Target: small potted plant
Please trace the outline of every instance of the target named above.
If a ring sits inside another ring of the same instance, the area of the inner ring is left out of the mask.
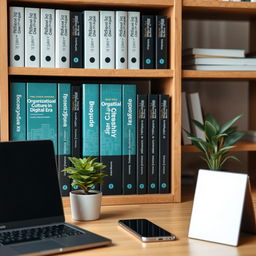
[[[208,164],[209,169],[214,170],[221,170],[223,165],[227,160],[231,159],[238,160],[237,158],[229,153],[230,149],[235,147],[234,144],[242,138],[245,134],[245,132],[239,131],[233,125],[237,120],[241,118],[242,114],[237,116],[223,125],[219,125],[212,115],[206,115],[205,119],[203,124],[195,120],[192,120],[195,126],[196,126],[204,132],[205,136],[205,140],[197,137],[193,134],[187,132],[189,140],[190,138],[193,145],[199,149],[200,151],[204,153],[204,157],[200,157]]]
[[[98,219],[100,215],[100,211],[102,194],[100,191],[92,190],[97,184],[103,183],[103,178],[108,175],[101,171],[101,170],[105,168],[106,166],[99,162],[96,162],[96,158],[89,157],[85,158],[68,157],[73,166],[67,168],[61,171],[66,172],[68,176],[72,181],[71,186],[80,188],[80,190],[75,190],[70,192],[70,198],[72,218],[75,220],[93,220]]]

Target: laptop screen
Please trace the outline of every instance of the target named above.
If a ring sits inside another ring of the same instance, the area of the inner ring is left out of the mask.
[[[24,142],[4,142],[0,143],[0,225],[5,223],[12,222],[45,218],[61,216],[63,215],[63,209],[59,189],[53,145],[51,141],[26,141]]]

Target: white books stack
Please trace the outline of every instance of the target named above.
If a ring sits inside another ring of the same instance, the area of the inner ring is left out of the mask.
[[[80,26],[75,27],[71,18],[76,11],[61,9],[35,8],[19,7],[15,6],[9,8],[10,54],[10,66],[17,67],[71,68],[69,67],[92,69],[140,69],[140,53],[141,49],[140,40],[140,12],[131,11],[87,10],[76,12],[81,22]],[[74,60],[73,55],[78,54],[77,60],[84,59],[77,66],[72,65]],[[76,27],[76,34],[73,33]]]
[[[225,71],[256,71],[256,58],[246,58],[244,49],[222,49],[200,48],[191,48],[183,50],[183,68],[193,70],[202,70]]]
[[[191,140],[189,139],[187,134],[184,130],[195,135],[197,137],[203,140],[205,140],[205,136],[204,131],[200,130],[191,120],[195,120],[203,124],[204,120],[203,119],[203,114],[200,99],[199,93],[198,92],[190,93],[182,92],[182,129],[183,127],[182,135],[183,145],[187,145],[191,144]]]

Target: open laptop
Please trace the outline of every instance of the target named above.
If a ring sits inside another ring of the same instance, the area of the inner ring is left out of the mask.
[[[47,255],[100,246],[111,244],[111,240],[82,229],[70,224],[65,223],[65,220],[58,182],[53,144],[51,141],[25,141],[23,142],[1,142],[0,145],[0,255],[8,256],[13,255]]]

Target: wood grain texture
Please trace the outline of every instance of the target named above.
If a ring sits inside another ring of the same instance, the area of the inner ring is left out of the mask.
[[[230,150],[230,151],[237,152],[241,152],[256,151],[256,143],[244,141],[240,141],[235,144],[236,147],[231,149]],[[195,146],[191,145],[183,145],[182,148],[182,152],[200,152]]]
[[[7,2],[5,1],[1,1],[0,12],[0,135],[1,141],[8,141],[9,139],[9,105],[8,94],[9,96],[8,87],[8,38],[7,25],[8,11]]]
[[[81,256],[104,256],[108,255],[115,256],[133,256],[137,255],[144,256],[154,256],[158,255],[167,256],[173,255],[182,256],[214,256],[218,255],[225,256],[254,256],[256,249],[256,236],[249,234],[241,234],[240,239],[240,245],[236,247],[229,246],[192,239],[187,238],[190,219],[192,209],[193,189],[184,191],[182,203],[176,204],[154,204],[142,205],[106,206],[102,206],[101,217],[98,221],[80,222],[71,220],[71,215],[68,201],[65,199],[65,212],[67,221],[86,229],[112,239],[113,244],[112,246],[86,250],[87,251],[74,252],[64,255]],[[143,243],[117,225],[118,219],[126,219],[128,218],[146,218],[176,235],[178,240],[169,242]],[[253,193],[254,208],[255,210],[256,198],[256,193]]]
[[[169,69],[165,70],[163,69],[155,70],[157,69],[151,70],[144,70],[140,69],[136,70],[122,69],[124,70],[114,69],[89,69],[67,68],[33,68],[13,67],[9,67],[9,75],[16,76],[33,76],[68,77],[114,77],[147,78],[168,78],[173,76],[173,71]]]
[[[174,6],[171,10],[171,24],[169,32],[171,36],[171,66],[174,70],[172,84],[172,89],[171,122],[171,137],[170,135],[171,143],[171,150],[170,154],[172,175],[172,192],[174,195],[175,202],[180,202],[181,198],[181,89],[182,91],[181,85],[182,81],[181,80],[181,63],[182,41],[182,1],[178,0],[175,0]]]
[[[62,5],[83,6],[114,6],[135,7],[145,7],[149,8],[158,7],[168,7],[173,5],[174,0],[145,0],[141,1],[135,0],[110,0],[112,1],[104,0],[8,0],[9,3],[29,3],[30,5],[37,4],[47,4]]]
[[[189,70],[183,70],[182,75],[183,78],[186,79],[218,79],[216,80],[225,79],[233,79],[238,80],[236,79],[243,80],[252,80],[256,79],[256,71],[209,71]]]
[[[229,2],[218,0],[183,0],[183,8],[184,18],[191,18],[195,17],[198,19],[202,18],[213,19],[219,19],[230,20],[228,19],[237,20],[247,20],[254,19],[255,17],[256,3],[252,2]]]

